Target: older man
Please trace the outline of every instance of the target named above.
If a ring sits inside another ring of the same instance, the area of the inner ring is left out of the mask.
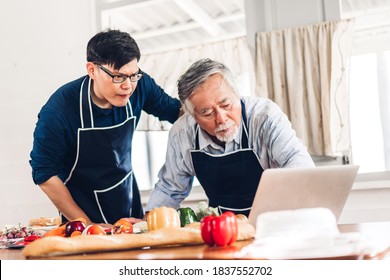
[[[204,189],[209,200],[210,206],[219,208],[221,212],[228,210],[248,215],[263,171],[268,168],[301,167],[313,167],[314,164],[306,148],[297,137],[287,117],[276,104],[265,98],[240,97],[233,80],[232,74],[226,66],[218,62],[208,59],[202,59],[193,64],[178,81],[178,90],[180,101],[187,112],[173,126],[170,132],[165,164],[159,172],[159,179],[152,193],[145,210],[147,211],[163,205],[178,208],[180,204],[190,193],[195,175]]]

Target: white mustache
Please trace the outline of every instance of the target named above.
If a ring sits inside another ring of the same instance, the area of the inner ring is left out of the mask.
[[[215,129],[215,133],[217,133],[230,127],[236,124],[235,123],[233,120],[229,120],[225,123],[220,125]]]

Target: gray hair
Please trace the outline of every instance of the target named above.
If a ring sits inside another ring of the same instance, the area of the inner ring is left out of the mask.
[[[223,78],[227,85],[234,93],[239,99],[240,97],[237,90],[232,72],[223,64],[212,60],[208,58],[204,58],[197,61],[179,78],[178,83],[178,95],[181,102],[185,110],[192,114],[193,114],[193,106],[189,100],[189,98],[197,88],[199,88],[209,77],[213,75],[218,74]]]

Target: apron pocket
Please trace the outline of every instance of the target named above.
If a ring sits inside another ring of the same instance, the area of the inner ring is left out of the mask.
[[[133,192],[132,194],[133,173],[131,170],[121,181],[110,187],[105,189],[98,190],[94,190],[96,201],[101,215],[105,223],[113,224],[121,218],[126,217],[131,217],[132,200]]]

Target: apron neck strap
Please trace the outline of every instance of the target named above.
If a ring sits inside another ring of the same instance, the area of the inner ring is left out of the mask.
[[[86,128],[94,127],[93,117],[92,112],[92,106],[90,93],[91,85],[91,80],[88,75],[83,81],[81,86],[80,89],[80,110],[81,124],[81,128],[83,128],[88,127]]]
[[[93,128],[94,126],[94,122],[92,106],[91,90],[92,80],[88,75],[83,81],[80,88],[80,112],[81,124],[81,128]],[[126,119],[133,117],[133,112],[131,104],[129,100],[125,107],[126,113]]]
[[[133,112],[132,107],[130,102],[130,98],[129,100],[125,107],[126,107],[126,113],[127,119],[131,117],[133,117]]]
[[[241,100],[242,118],[242,122],[243,124],[242,128],[243,130],[241,134],[241,144],[240,142],[241,148],[249,148],[248,140],[248,136],[247,119],[245,106],[243,100]]]
[[[195,126],[195,150],[199,150],[199,126],[197,123]]]

